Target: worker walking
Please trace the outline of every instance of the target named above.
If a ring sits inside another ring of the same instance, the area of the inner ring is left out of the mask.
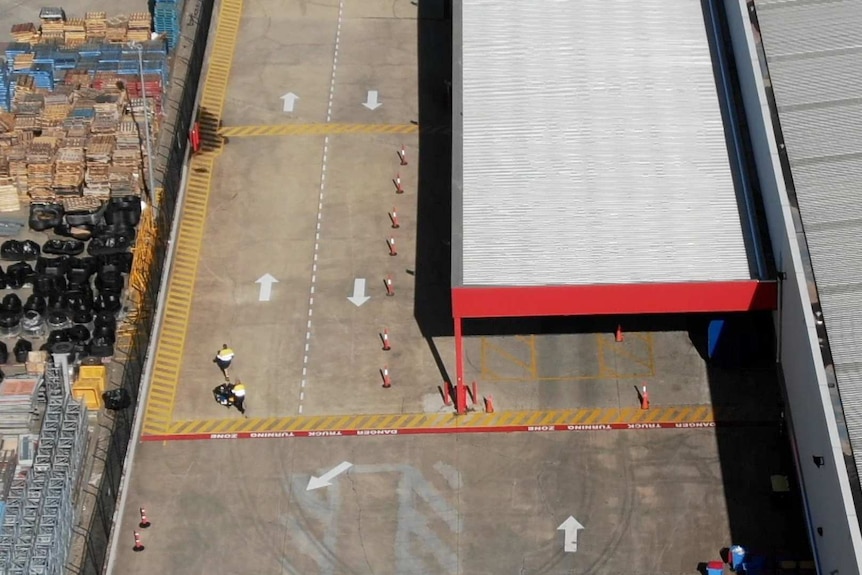
[[[234,356],[234,352],[227,344],[223,344],[222,348],[217,353],[213,361],[218,365],[224,376],[226,381],[230,381],[228,370],[230,367]]]
[[[231,392],[232,396],[233,404],[241,414],[245,415],[245,409],[244,404],[246,393],[245,387],[239,379],[236,384],[232,386]]]

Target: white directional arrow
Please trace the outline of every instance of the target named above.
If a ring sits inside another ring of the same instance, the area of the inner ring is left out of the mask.
[[[578,545],[578,531],[584,529],[584,526],[577,521],[573,516],[569,516],[556,530],[564,530],[564,552],[576,552]]]
[[[344,461],[329,471],[319,477],[313,476],[310,479],[307,487],[307,491],[313,490],[332,485],[331,480],[348,470],[354,464]]]
[[[365,295],[366,281],[364,278],[356,278],[354,281],[353,295],[346,298],[356,306],[359,307],[368,301],[370,297]]]
[[[283,101],[283,112],[288,113],[294,111],[295,102],[300,99],[295,93],[289,92],[280,97]]]
[[[370,110],[374,110],[383,105],[378,100],[378,91],[374,90],[369,90],[367,93],[367,100],[362,105]]]
[[[272,285],[275,283],[279,283],[278,280],[268,273],[267,273],[257,279],[255,283],[260,284],[259,301],[270,301],[272,292]]]

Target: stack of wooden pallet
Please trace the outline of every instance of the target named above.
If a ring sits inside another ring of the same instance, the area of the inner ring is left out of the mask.
[[[110,43],[123,43],[127,41],[128,17],[120,15],[109,18],[106,22],[106,29],[105,40]]]
[[[110,165],[111,155],[115,147],[114,136],[94,135],[89,138],[86,148],[86,162],[85,185],[83,192],[85,196],[89,196],[107,199],[110,195]]]
[[[17,185],[12,177],[5,176],[0,178],[0,212],[14,212],[19,210],[21,206]]]
[[[9,174],[17,187],[19,199],[22,203],[28,203],[30,198],[28,192],[28,181],[26,155],[26,149],[22,146],[17,146],[6,152],[6,157],[9,164]]]
[[[70,19],[64,23],[64,38],[66,45],[73,46],[79,45],[85,43],[87,39],[86,26],[86,20],[77,18],[75,19]]]
[[[89,72],[75,69],[76,70],[70,70],[66,72],[63,79],[63,83],[76,89],[77,89],[90,83],[91,75]]]
[[[130,14],[128,21],[128,26],[127,39],[130,41],[144,42],[149,40],[152,27],[151,15],[147,12],[139,12]]]
[[[64,22],[62,19],[44,18],[41,21],[41,40],[44,42],[51,42],[55,41],[62,42],[65,36],[64,29]]]
[[[101,199],[90,197],[79,196],[77,197],[65,197],[60,200],[67,212],[76,211],[88,211],[100,207],[102,203]]]
[[[37,35],[37,30],[34,24],[30,22],[26,23],[14,24],[11,29],[11,34],[13,37],[15,42],[28,43],[32,42]]]
[[[15,128],[15,115],[11,113],[0,112],[0,133],[7,134],[12,132]]]
[[[17,105],[19,101],[23,101],[28,96],[34,93],[35,89],[35,83],[33,77],[28,75],[19,75],[16,84],[13,96],[13,102]]]
[[[13,65],[13,71],[17,71],[28,70],[32,67],[34,60],[35,55],[32,53],[22,53],[14,56]]]
[[[85,157],[83,148],[73,148],[63,147],[58,150],[56,160],[52,187],[56,196],[60,197],[67,196],[76,196],[81,194],[81,185],[84,180],[84,173]]]
[[[117,166],[113,166],[110,175],[110,196],[119,196],[140,195],[138,187],[138,179],[135,173],[130,172],[127,168]]]
[[[106,34],[106,12],[87,12],[85,15],[85,22],[86,36],[88,41],[99,41],[104,39]]]
[[[51,188],[53,181],[53,171],[56,142],[54,138],[40,136],[34,138],[27,150],[26,159],[27,164],[28,194],[35,200],[53,200],[54,194]]]
[[[61,127],[72,108],[68,95],[58,92],[45,95],[44,101],[44,105],[39,116],[42,129],[57,127]]]

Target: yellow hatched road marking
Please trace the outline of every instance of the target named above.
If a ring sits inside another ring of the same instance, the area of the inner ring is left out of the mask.
[[[207,144],[203,152],[191,158],[184,205],[181,210],[175,255],[178,265],[174,266],[169,281],[163,321],[155,356],[154,369],[144,414],[143,434],[165,433],[172,427],[171,423],[191,306],[191,297],[195,283],[215,158],[221,150],[221,140],[216,133],[221,115],[238,32],[243,0],[222,0],[214,42],[201,98],[201,106],[206,112],[200,120],[201,138]],[[200,429],[207,429],[211,425],[204,421]]]
[[[257,418],[236,417],[220,419],[180,421],[165,425],[166,435],[201,435],[227,433],[251,433],[308,432],[362,430],[466,428],[500,428],[532,426],[649,423],[702,423],[718,421],[767,421],[775,419],[770,412],[754,413],[742,413],[734,409],[715,410],[707,405],[688,406],[667,406],[645,410],[636,407],[614,408],[591,408],[533,411],[515,411],[494,413],[472,412],[458,417],[452,413],[430,414],[399,414],[321,415]],[[147,432],[151,435],[163,435],[158,433]]]
[[[218,133],[223,137],[233,138],[246,137],[282,136],[307,136],[345,134],[413,134],[419,132],[419,126],[414,124],[363,124],[341,123],[318,123],[300,124],[234,126],[222,127]],[[431,131],[444,131],[441,127]],[[428,131],[424,127],[422,131]]]

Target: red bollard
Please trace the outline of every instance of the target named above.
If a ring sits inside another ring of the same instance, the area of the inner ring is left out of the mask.
[[[383,333],[381,335],[382,340],[383,344],[383,348],[382,346],[383,351],[387,351],[391,350],[390,342],[389,340],[388,333],[388,329],[384,329]]]
[[[396,193],[399,194],[403,194],[404,192],[401,182],[400,174],[396,174],[396,176],[393,180],[394,185],[395,183]]]
[[[385,279],[386,292],[386,296],[393,296],[395,295],[393,282],[390,274]]]
[[[393,208],[389,215],[391,222],[391,228],[396,229],[400,228],[400,224],[399,224],[397,212],[395,207],[393,207]]]
[[[397,256],[397,250],[395,244],[395,237],[391,237],[387,240],[387,244],[389,249],[389,255],[392,256]]]
[[[406,149],[404,145],[402,145],[400,150],[398,154],[400,161],[400,165],[403,166],[409,165],[408,164],[406,157]]]
[[[151,524],[146,515],[146,511],[144,508],[140,508],[140,520],[139,527],[142,528],[148,528]]]
[[[199,152],[201,148],[200,131],[199,122],[194,122],[191,127],[189,137],[193,153]]]
[[[385,367],[381,370],[381,374],[383,379],[383,388],[390,388],[391,386],[391,381],[389,373],[388,368],[387,366],[383,366]]]
[[[455,387],[456,397],[456,414],[462,414],[466,413],[467,409],[467,389],[465,385],[459,381],[459,384]]]
[[[140,534],[136,530],[134,533],[134,542],[133,551],[138,552],[143,551],[145,548],[142,543]]]

